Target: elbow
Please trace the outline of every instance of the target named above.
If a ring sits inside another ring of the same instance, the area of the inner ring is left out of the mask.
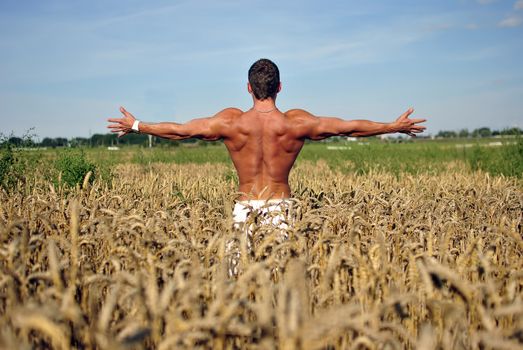
[[[171,126],[168,131],[167,129],[166,137],[173,140],[181,140],[186,139],[191,137],[191,135],[182,128],[180,124],[174,124],[176,125],[171,125]]]

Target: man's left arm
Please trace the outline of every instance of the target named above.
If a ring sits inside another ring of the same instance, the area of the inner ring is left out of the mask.
[[[227,123],[232,115],[242,112],[239,109],[229,108],[218,113],[212,117],[195,119],[183,124],[172,122],[150,123],[138,122],[138,132],[173,140],[180,140],[190,138],[196,138],[209,141],[217,140],[226,137]],[[122,107],[121,106],[120,110],[124,117],[120,118],[111,118],[107,120],[112,123],[107,126],[114,133],[118,133],[119,138],[129,133],[136,132],[132,128],[136,118]]]
[[[410,136],[415,136],[416,133],[422,133],[426,127],[418,124],[425,122],[425,119],[410,119],[409,116],[413,113],[413,109],[410,108],[392,123],[383,123],[366,120],[346,120],[335,117],[317,117],[303,110],[292,110],[286,113],[289,115],[294,116],[295,120],[298,120],[296,130],[298,137],[314,140],[321,140],[333,136],[356,136],[361,137],[379,135],[389,133],[404,133]]]

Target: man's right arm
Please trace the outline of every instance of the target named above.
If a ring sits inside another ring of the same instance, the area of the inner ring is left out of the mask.
[[[413,113],[413,109],[410,108],[392,123],[381,123],[368,120],[344,120],[340,118],[332,117],[317,117],[303,110],[293,110],[286,112],[287,117],[292,118],[296,127],[295,130],[298,138],[305,138],[313,140],[321,140],[333,136],[355,136],[362,137],[378,135],[389,133],[404,133],[414,137],[416,133],[422,133],[425,127],[417,124],[424,122],[426,119],[408,119],[409,115]]]
[[[228,124],[234,116],[242,113],[240,109],[228,108],[211,117],[193,119],[183,124],[172,122],[150,123],[140,122],[138,126],[139,132],[173,140],[178,140],[190,138],[196,138],[209,141],[216,140],[227,137],[229,128]],[[107,126],[120,137],[133,132],[132,127],[136,119],[133,115],[121,107],[120,110],[123,116],[122,118],[112,118],[107,121],[114,123]]]
[[[140,122],[139,127],[139,132],[142,133],[173,140],[181,140],[189,138],[196,138],[209,141],[219,140],[222,136],[220,132],[220,120],[216,117],[211,117],[209,118],[197,118],[183,124],[172,122],[148,123]]]

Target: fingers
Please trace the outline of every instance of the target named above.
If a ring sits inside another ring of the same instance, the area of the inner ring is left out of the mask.
[[[120,124],[111,124],[106,127],[112,129],[117,128],[122,128],[122,125]]]
[[[118,137],[124,136],[125,135],[130,132],[129,129],[129,128],[122,126],[124,125],[116,124],[112,124],[107,126],[107,128],[113,133],[118,133]]]
[[[406,133],[409,134],[415,134],[424,132],[424,131],[426,128],[422,126],[411,126]]]
[[[411,119],[411,122],[414,124],[422,123],[426,121],[426,119]]]
[[[416,137],[415,133],[410,131],[402,131],[404,132],[400,132],[402,133],[412,137]]]
[[[114,133],[126,131],[124,132],[128,132],[128,129],[127,128],[119,127],[113,127],[111,128],[107,127],[112,130],[109,130]]]
[[[117,133],[117,137],[119,138],[124,136],[131,132],[129,127],[126,127],[125,124],[128,124],[128,120],[125,118],[129,118],[136,119],[130,113],[126,111],[124,107],[120,107],[120,112],[125,116],[122,118],[108,118],[107,121],[114,124],[110,124],[106,127],[113,133]]]
[[[117,137],[119,138],[129,133],[128,131],[116,130],[111,130],[112,133],[117,133]]]
[[[116,125],[112,124],[114,125],[108,125],[107,128],[110,129],[111,132],[115,133],[124,131],[128,131],[128,128],[124,127],[121,125]]]
[[[411,128],[407,130],[403,131],[400,132],[403,133],[407,135],[412,137],[416,137],[416,134],[422,133],[425,129],[424,127],[419,127],[415,128]]]
[[[405,119],[414,112],[414,110],[412,107],[410,108],[399,117],[398,119]]]
[[[126,110],[124,107],[120,107],[120,112],[125,116],[129,118],[133,118],[134,120],[134,116],[130,113],[127,111]]]

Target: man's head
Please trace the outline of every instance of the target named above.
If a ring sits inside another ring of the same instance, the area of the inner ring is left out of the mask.
[[[249,92],[251,92],[257,100],[264,100],[268,98],[275,100],[277,94],[281,88],[278,66],[268,59],[258,59],[250,68],[248,73],[249,87]]]

